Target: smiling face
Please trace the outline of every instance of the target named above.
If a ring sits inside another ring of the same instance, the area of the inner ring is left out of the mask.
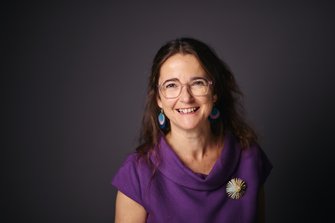
[[[196,80],[205,80],[209,78],[196,57],[191,54],[175,54],[166,60],[160,68],[160,74],[158,82],[159,86],[168,83],[167,87],[174,87],[176,83],[180,82],[183,86],[180,95],[175,98],[166,98],[160,90],[157,100],[158,106],[163,109],[164,112],[170,121],[171,131],[177,130],[195,130],[203,128],[209,128],[208,116],[210,115],[213,105],[216,100],[216,96],[212,94],[211,84],[207,94],[202,96],[194,96],[191,92],[191,86],[196,92],[198,85],[203,84]],[[169,83],[173,83],[170,86]]]

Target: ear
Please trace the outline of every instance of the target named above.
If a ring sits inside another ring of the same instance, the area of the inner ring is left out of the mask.
[[[164,107],[162,105],[161,99],[159,95],[157,95],[156,100],[157,104],[160,108]]]
[[[217,101],[217,95],[215,95],[217,94],[213,95],[213,103],[216,103]]]

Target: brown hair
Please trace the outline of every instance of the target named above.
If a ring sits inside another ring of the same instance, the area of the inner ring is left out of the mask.
[[[247,147],[251,144],[257,142],[257,137],[253,129],[248,125],[244,119],[244,109],[241,103],[242,93],[239,88],[232,73],[228,67],[216,54],[208,45],[198,40],[191,38],[179,38],[168,42],[159,49],[154,58],[148,83],[147,92],[147,96],[140,135],[140,145],[136,150],[140,156],[149,155],[150,152],[158,142],[160,135],[168,133],[170,130],[169,125],[163,130],[160,129],[157,118],[160,111],[156,100],[159,95],[158,87],[158,81],[162,64],[170,57],[178,53],[183,54],[192,54],[197,58],[209,77],[213,83],[213,94],[217,94],[217,100],[214,106],[220,111],[220,117],[211,123],[212,134],[216,137],[222,137],[228,131],[237,137],[243,148]],[[170,122],[167,118],[167,124]]]

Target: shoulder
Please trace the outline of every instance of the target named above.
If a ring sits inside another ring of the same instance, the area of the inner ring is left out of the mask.
[[[146,172],[150,172],[151,166],[149,160],[144,156],[139,155],[139,154],[135,152],[128,155],[123,162],[120,167],[119,170],[120,171],[124,170],[129,173],[135,173],[139,175],[142,175],[148,173]]]
[[[260,157],[263,152],[263,151],[260,145],[256,143],[251,144],[249,147],[247,147],[242,149],[242,156],[244,156],[246,158],[255,158]]]
[[[249,167],[253,167],[258,173],[259,174],[261,183],[264,183],[266,179],[270,173],[273,167],[272,164],[267,155],[264,151],[259,144],[254,143],[248,147],[242,150],[241,155],[241,162],[250,164],[249,165]]]
[[[134,182],[134,181],[138,181],[138,183],[143,183],[147,181],[151,178],[153,170],[153,166],[150,161],[146,156],[141,156],[139,153],[135,152],[130,154],[126,157],[117,171],[113,179],[113,182],[130,180]]]
[[[133,153],[128,155],[120,167],[117,171],[112,180],[112,185],[124,194],[138,203],[143,205],[143,188],[146,188],[149,182],[152,175],[150,167],[145,157],[141,157],[138,153]]]
[[[125,166],[134,165],[135,165],[137,161],[139,158],[139,157],[138,153],[134,152],[129,154],[128,154],[124,160],[123,161],[121,165],[121,168]]]
[[[230,150],[235,151],[235,153],[241,159],[257,159],[262,156],[263,151],[261,147],[258,143],[252,143],[245,147],[242,144],[238,137],[233,134],[229,132],[226,135],[225,140],[225,144],[227,149],[232,149]],[[230,154],[234,154],[234,153],[230,153]]]

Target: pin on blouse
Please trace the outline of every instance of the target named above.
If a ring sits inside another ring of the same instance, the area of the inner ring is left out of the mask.
[[[229,197],[233,199],[240,199],[244,194],[247,188],[246,182],[239,178],[233,178],[227,183],[226,188],[226,192],[228,196]]]

